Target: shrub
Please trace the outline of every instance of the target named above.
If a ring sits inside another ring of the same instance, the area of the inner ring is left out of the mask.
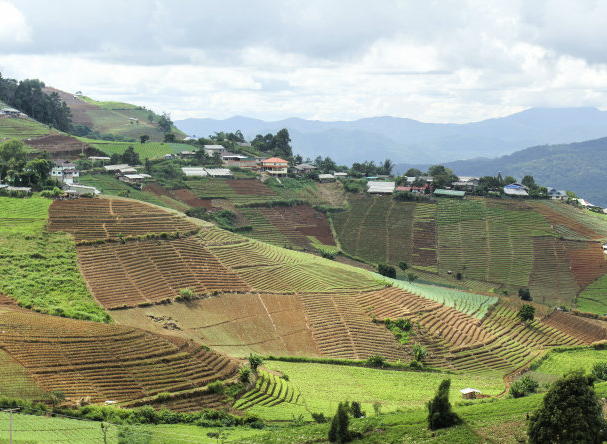
[[[249,365],[251,369],[255,372],[256,372],[258,367],[263,364],[263,359],[261,356],[254,354],[250,354],[248,358]]]
[[[376,400],[373,404],[374,411],[376,416],[380,414],[381,413],[381,409],[382,405],[381,402],[377,401]]]
[[[362,411],[360,402],[354,401],[353,400],[350,407],[350,411],[353,417],[356,418],[361,418],[365,416],[363,412]]]
[[[311,415],[314,421],[318,423],[325,423],[327,422],[327,418],[323,415],[325,414],[321,412],[322,413],[311,413]]]
[[[519,312],[518,312],[517,316],[521,321],[525,322],[529,321],[533,321],[535,316],[535,307],[529,304],[523,304]]]
[[[191,301],[195,296],[194,292],[191,289],[187,288],[183,288],[179,290],[179,294],[182,300]]]
[[[379,355],[373,355],[368,357],[366,361],[368,365],[375,367],[383,367],[385,364],[385,359],[383,356]]]
[[[400,269],[404,271],[408,269],[409,267],[406,261],[400,261],[398,265]]]
[[[167,400],[171,397],[170,393],[166,392],[161,392],[156,396],[156,400],[160,402],[168,401]]]
[[[208,391],[211,393],[223,394],[225,392],[225,388],[223,382],[221,381],[214,381],[216,382],[209,383],[207,386]]]
[[[596,378],[600,380],[605,381],[607,380],[607,362],[603,361],[602,362],[598,362],[593,365],[592,371],[592,375],[596,377]]]
[[[381,275],[391,278],[396,278],[396,270],[393,266],[383,263],[379,263],[378,266],[378,273]]]
[[[456,279],[458,280],[462,280],[463,276],[461,272],[458,272],[456,275]]]
[[[522,378],[518,380],[513,382],[510,387],[509,397],[516,398],[527,396],[528,394],[535,393],[538,387],[539,387],[539,383],[534,379],[527,375]]]
[[[349,442],[351,439],[351,435],[348,429],[349,425],[349,420],[348,413],[347,404],[343,403],[339,403],[336,415],[333,418],[328,434],[328,438],[330,442],[343,443]]]
[[[251,369],[247,367],[241,367],[239,370],[239,375],[238,377],[240,382],[247,383],[249,382],[250,378]]]
[[[461,419],[451,410],[451,406],[449,399],[450,379],[444,379],[441,383],[434,398],[427,403],[428,413],[428,423],[431,430],[450,427],[461,423]]]
[[[332,260],[336,260],[335,259],[337,255],[337,251],[336,250],[322,249],[320,251],[321,256],[324,258]]]
[[[409,365],[410,368],[416,370],[420,370],[423,368],[423,364],[419,361],[415,360],[412,360]]]
[[[279,377],[282,379],[286,381],[289,381],[289,376],[285,373],[284,373]]]
[[[408,272],[406,277],[408,282],[411,283],[417,279],[418,277],[419,276],[412,272]]]
[[[423,345],[416,343],[414,344],[413,345],[412,350],[415,360],[420,362],[424,360],[427,356],[427,351],[426,349]]]

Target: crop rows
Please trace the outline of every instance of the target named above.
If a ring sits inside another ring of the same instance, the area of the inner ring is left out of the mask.
[[[607,275],[604,275],[589,285],[580,292],[577,299],[577,310],[584,312],[590,312],[602,315],[607,314]]]
[[[25,139],[48,135],[49,133],[49,127],[33,120],[18,118],[0,118],[0,139],[10,139],[14,138],[19,139]]]
[[[254,388],[241,397],[234,407],[240,410],[246,410],[254,406],[263,406],[272,407],[282,403],[297,404],[302,404],[300,393],[294,385],[272,374],[261,372]]]
[[[589,344],[593,342],[607,339],[607,331],[604,326],[595,323],[591,320],[568,314],[561,311],[555,310],[541,321],[543,323],[553,327],[572,336],[585,343]]]
[[[333,217],[336,232],[343,249],[348,253],[361,257],[374,262],[385,262],[397,264],[401,261],[410,261],[412,253],[413,218],[416,204],[407,202],[397,202],[390,198],[379,196],[375,197],[351,195],[349,199],[350,208],[346,211],[335,213]]]
[[[188,188],[192,190],[194,194],[200,198],[206,199],[219,198],[230,200],[233,204],[243,204],[252,202],[280,200],[280,196],[276,195],[270,188],[255,179],[245,179],[199,178],[191,179],[186,182]]]
[[[261,211],[261,208],[242,208],[238,210],[247,220],[252,227],[251,232],[247,233],[247,236],[264,242],[283,247],[294,245],[298,245],[302,246],[301,236],[298,236],[293,229],[285,230],[290,232],[286,233],[281,232],[275,224],[270,221],[267,214]]]
[[[564,247],[564,243],[553,237],[535,237],[533,240],[533,265],[529,283],[529,288],[532,296],[536,301],[553,305],[571,304],[580,287],[576,282],[571,270],[570,260]]]
[[[39,385],[47,391],[60,390],[74,401],[89,396],[92,402],[107,400],[127,401],[167,391],[174,392],[202,386],[219,378],[228,376],[235,371],[234,363],[219,355],[205,350],[202,346],[186,343],[178,346],[162,338],[137,329],[82,321],[69,320],[25,312],[8,311],[0,314],[0,328],[5,332],[0,340],[3,349],[30,372]]]
[[[131,145],[142,161],[146,158],[155,158],[163,156],[165,154],[172,154],[177,153],[185,149],[184,145],[178,144],[155,142],[147,142],[144,144],[128,142],[107,142],[97,141],[88,143],[110,156],[113,154],[123,154],[126,149]]]
[[[442,273],[449,271],[462,273],[466,278],[501,283],[516,287],[524,287],[528,285],[532,264],[532,240],[534,235],[550,233],[550,227],[539,214],[529,211],[520,211],[526,209],[517,203],[473,200],[460,206],[457,202],[441,200],[439,204],[438,230],[439,246],[439,266]]]
[[[582,210],[560,202],[546,201],[537,204],[538,211],[553,225],[563,227],[569,230],[574,237],[574,240],[598,240],[607,238],[607,229],[604,222],[597,216],[589,214]]]
[[[246,291],[250,288],[234,273],[221,264],[195,237],[168,241],[153,241],[130,242],[123,244],[83,245],[78,247],[79,259],[82,272],[88,282],[94,296],[105,308],[115,308],[172,299],[179,295],[180,289],[188,288],[198,294],[214,291]]]
[[[370,317],[358,303],[352,294],[325,293],[307,294],[301,293],[300,298],[308,319],[312,333],[318,345],[319,350],[326,356],[350,359],[364,359],[372,355],[378,354],[390,360],[405,359],[408,354],[406,350],[396,342],[392,334],[383,325],[373,323]]]
[[[437,253],[436,249],[437,245],[436,220],[437,205],[431,204],[418,204],[415,208],[413,228],[412,245],[412,263],[418,266],[431,267],[436,267],[437,263]]]
[[[183,218],[153,206],[135,201],[111,199],[79,199],[72,201],[56,201],[50,206],[48,227],[48,231],[65,231],[73,234],[77,241],[88,240],[102,240],[111,238],[116,239],[119,235],[128,236],[144,235],[148,233],[156,233],[181,231],[185,232],[197,229],[195,225]]]
[[[33,379],[26,369],[12,358],[8,353],[0,349],[0,367],[2,370],[0,373],[0,395],[11,398],[15,398],[31,400],[38,400],[43,398],[43,392]]]
[[[603,251],[599,243],[595,242],[585,242],[563,241],[565,249],[569,257],[572,271],[579,286],[583,288],[593,282],[598,278],[607,273],[607,262]]]
[[[438,303],[455,309],[478,319],[482,319],[485,315],[490,307],[498,301],[498,297],[488,296],[451,289],[429,285],[410,283],[398,280],[387,279],[393,286],[401,288],[409,292]],[[386,278],[375,273],[371,274],[379,280],[386,280]]]

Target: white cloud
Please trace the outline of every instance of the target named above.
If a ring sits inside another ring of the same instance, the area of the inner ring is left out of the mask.
[[[607,101],[607,57],[601,46],[607,37],[601,18],[607,16],[607,2],[513,1],[508,2],[480,0],[433,2],[393,0],[380,3],[309,0],[277,0],[209,2],[185,0],[180,3],[108,0],[101,4],[73,0],[46,2],[18,0],[20,9],[0,0],[0,6],[17,12],[18,30],[25,30],[18,45],[3,45],[0,37],[0,69],[4,75],[19,78],[39,78],[56,87],[70,91],[81,90],[97,99],[130,101],[160,111],[170,111],[175,119],[190,117],[226,118],[237,114],[276,120],[292,116],[329,120],[347,120],[376,115],[392,115],[434,122],[464,122],[508,114],[532,106],[603,106]],[[0,36],[7,32],[0,25]]]
[[[6,1],[0,1],[0,46],[25,43],[29,41],[31,37],[31,30],[22,12],[12,4]]]

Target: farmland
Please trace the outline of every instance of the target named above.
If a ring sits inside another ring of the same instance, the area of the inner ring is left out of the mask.
[[[101,307],[92,299],[78,268],[75,246],[70,235],[63,233],[49,233],[44,230],[48,213],[48,209],[52,201],[38,197],[23,199],[0,197],[0,276],[0,293],[10,296],[23,306],[43,312],[83,319],[107,321],[109,318]]]
[[[25,139],[43,136],[49,134],[49,130],[48,126],[31,119],[11,118],[2,118],[0,121],[0,139],[6,138],[10,139],[14,138],[19,139]]]
[[[278,405],[284,406],[281,419],[291,419],[291,414],[298,415],[303,403],[309,413],[323,413],[328,416],[333,414],[339,402],[346,400],[358,400],[368,416],[373,414],[373,402],[382,403],[382,412],[389,412],[398,409],[412,410],[423,407],[427,400],[431,398],[440,382],[447,375],[439,373],[381,370],[351,366],[305,363],[297,363],[274,361],[266,361],[265,366],[270,370],[288,375],[290,382],[280,384],[289,387],[302,398],[297,403],[284,401]],[[450,399],[461,399],[460,388],[475,387],[487,395],[496,396],[505,390],[503,379],[498,373],[481,376],[459,375],[448,375],[452,380]],[[255,407],[247,409],[256,412]],[[281,391],[288,392],[285,386]]]
[[[604,275],[586,287],[579,295],[577,301],[577,310],[584,312],[589,312],[604,315],[607,313],[607,298],[605,297],[607,294],[607,275]]]
[[[81,139],[90,145],[105,153],[109,156],[113,154],[123,154],[128,147],[132,146],[137,154],[139,154],[141,161],[147,158],[151,159],[161,157],[165,154],[175,154],[187,149],[188,147],[181,144],[157,142],[147,142],[144,144],[137,142],[113,142],[88,139]]]
[[[598,350],[591,348],[579,348],[581,349],[563,350],[554,350],[548,353],[546,357],[542,359],[540,365],[534,369],[536,372],[554,375],[562,375],[570,371],[580,369],[591,372],[594,364],[598,362],[607,362],[607,350]]]
[[[124,402],[164,392],[176,392],[203,386],[212,381],[229,377],[234,371],[234,365],[227,358],[206,350],[201,346],[184,342],[176,344],[153,334],[127,327],[82,321],[70,320],[13,309],[6,309],[0,312],[0,327],[4,332],[0,341],[2,348],[17,362],[23,366],[45,392],[60,391],[73,401],[89,396],[93,403],[109,399]]]

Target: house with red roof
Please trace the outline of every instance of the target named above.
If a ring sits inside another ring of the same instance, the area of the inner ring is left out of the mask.
[[[269,174],[272,176],[280,176],[287,177],[288,163],[287,161],[277,157],[273,157],[261,161],[261,171]]]

